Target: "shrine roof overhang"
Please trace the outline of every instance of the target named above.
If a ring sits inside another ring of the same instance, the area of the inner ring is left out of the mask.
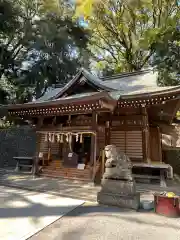
[[[120,96],[118,99],[118,106],[121,107],[137,107],[143,105],[147,106],[156,105],[162,105],[167,102],[180,99],[180,86],[172,87],[173,86],[169,87],[159,87],[155,89],[150,89],[142,92],[134,93],[134,92],[126,94],[125,92],[121,92]],[[116,94],[118,93],[116,92],[115,92]]]
[[[22,104],[12,104],[7,106],[9,114],[12,115],[17,115],[21,116],[28,115],[34,116],[41,115],[60,115],[73,114],[85,112],[100,111],[113,111],[117,104],[117,101],[106,92],[95,92],[91,93],[88,93],[78,94],[71,96],[54,100],[47,101],[41,102],[33,102]]]

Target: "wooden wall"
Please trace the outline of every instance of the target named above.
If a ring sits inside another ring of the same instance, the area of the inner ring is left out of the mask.
[[[48,142],[45,141],[45,134],[40,134],[40,138],[39,139],[40,143],[40,147],[39,152],[46,153],[48,153]]]
[[[105,146],[105,130],[100,130],[102,131],[97,131],[97,145],[96,154],[97,158],[98,158],[102,150],[104,150]]]
[[[138,161],[142,161],[143,157],[142,142],[142,131],[138,130],[128,131],[119,131],[111,130],[110,137],[110,144],[116,145],[120,150],[129,156],[131,160]]]
[[[158,127],[151,127],[149,128],[150,134],[150,155],[151,161],[162,161],[162,154],[161,139],[161,135],[160,131]]]

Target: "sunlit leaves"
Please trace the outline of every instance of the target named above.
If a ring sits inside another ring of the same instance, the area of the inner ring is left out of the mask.
[[[76,3],[76,16],[84,16],[85,19],[87,19],[92,13],[93,4],[94,0],[77,0]]]
[[[88,25],[92,32],[92,36],[90,48],[94,50],[95,47],[97,52],[96,57],[98,57],[99,53],[96,49],[100,49],[101,55],[105,57],[100,61],[105,61],[109,64],[112,64],[113,69],[121,69],[123,65],[125,70],[132,71],[142,69],[150,64],[150,60],[155,51],[154,46],[157,42],[161,42],[165,34],[169,31],[173,31],[177,24],[179,12],[177,5],[174,0],[160,0],[162,1],[154,0],[128,0],[124,1],[118,0],[117,1],[109,0],[105,2],[95,1],[91,0],[87,3],[91,3],[92,9],[91,14],[88,19]],[[81,8],[86,5],[80,4]],[[102,54],[104,50],[106,54]],[[84,12],[85,16],[86,12]]]

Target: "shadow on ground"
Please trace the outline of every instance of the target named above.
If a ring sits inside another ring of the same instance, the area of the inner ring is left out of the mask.
[[[91,183],[73,180],[63,179],[54,179],[42,177],[33,178],[32,175],[26,174],[16,174],[12,172],[8,173],[4,172],[4,173],[0,175],[0,185],[15,187],[30,190],[42,192],[47,192],[55,195],[74,198],[79,199],[96,202],[97,193],[100,189],[100,186],[95,186]],[[141,193],[142,196],[147,195],[151,195],[155,192],[170,191],[180,195],[180,189],[178,185],[171,185],[165,188],[160,187],[158,184],[137,184],[137,191]]]
[[[63,207],[65,213],[69,207],[72,207],[74,206],[68,206],[68,207],[64,206],[59,207],[53,206],[46,206],[40,203],[36,204],[29,200],[26,196],[30,196],[32,193],[30,192],[23,196],[17,193],[10,192],[5,196],[3,198],[4,203],[5,201],[5,207],[0,207],[0,219],[14,218],[18,218],[31,217],[35,222],[38,218],[46,216],[57,216],[61,212]],[[101,216],[115,218],[130,222],[135,222],[139,224],[149,224],[153,226],[164,227],[164,223],[154,223],[152,217],[155,214],[151,211],[152,212],[137,212],[133,210],[114,207],[110,207],[91,203],[89,203],[80,206],[73,210],[67,213],[64,217],[79,217],[77,216],[86,217],[88,216],[95,217]],[[23,202],[28,206],[24,207],[8,207],[15,201]],[[179,230],[179,227],[170,224],[166,224],[166,228],[171,228]],[[149,214],[149,220],[146,222],[139,216]],[[2,200],[3,193],[1,193],[1,200]]]

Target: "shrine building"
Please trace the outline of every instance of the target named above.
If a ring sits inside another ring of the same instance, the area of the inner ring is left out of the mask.
[[[173,120],[180,105],[180,87],[161,87],[157,86],[157,74],[150,70],[146,70],[137,72],[120,74],[104,78],[99,78],[82,68],[76,76],[63,87],[57,87],[51,88],[40,98],[35,101],[22,104],[13,104],[8,106],[8,111],[9,115],[25,119],[31,121],[35,128],[37,135],[37,154],[41,160],[42,172],[42,176],[60,177],[93,181],[98,177],[102,177],[104,166],[104,146],[111,144],[116,145],[121,151],[128,155],[132,163],[136,166],[145,166],[145,164],[153,167],[156,163],[160,167],[164,164],[162,158],[162,137],[161,124],[169,126],[173,123]]]

